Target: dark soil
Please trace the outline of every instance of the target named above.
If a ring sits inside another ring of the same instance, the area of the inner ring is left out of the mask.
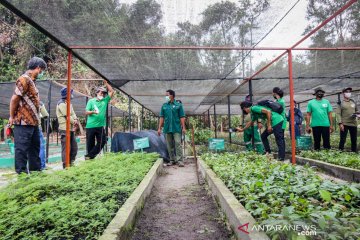
[[[148,240],[152,239],[161,240],[219,240],[232,239],[232,233],[226,226],[220,214],[216,203],[211,195],[206,191],[205,185],[198,185],[196,175],[195,164],[192,162],[186,164],[184,168],[176,167],[178,166],[165,167],[165,173],[157,179],[154,186],[151,194],[145,204],[144,208],[139,216],[134,228],[132,240]]]

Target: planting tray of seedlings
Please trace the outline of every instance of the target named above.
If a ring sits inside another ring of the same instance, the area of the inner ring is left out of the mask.
[[[134,153],[132,154],[109,154],[92,161],[88,161],[64,171],[57,171],[50,173],[33,173],[29,175],[19,175],[17,181],[8,185],[0,190],[0,235],[2,239],[98,239],[103,233],[118,211],[125,203],[156,163],[161,166],[157,154],[150,154]]]
[[[270,238],[281,239],[302,239],[360,239],[359,231],[360,225],[359,219],[360,213],[360,184],[335,182],[319,177],[312,167],[287,164],[271,160],[264,156],[248,152],[242,153],[206,154],[202,155],[202,159],[206,164],[226,186],[241,204],[254,218],[255,222],[248,225],[247,232],[251,233],[260,229],[266,233]]]

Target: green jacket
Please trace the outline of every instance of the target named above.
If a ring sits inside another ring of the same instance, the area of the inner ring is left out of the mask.
[[[181,133],[181,124],[180,119],[186,116],[183,109],[183,105],[174,100],[173,102],[168,102],[163,104],[161,108],[160,114],[161,115],[159,116],[164,118],[164,122],[163,133]]]
[[[65,102],[61,101],[59,101],[56,108],[56,113],[59,125],[59,130],[61,130],[66,131],[66,127],[67,105]],[[70,131],[73,131],[74,123],[76,119],[77,121],[77,117],[73,109],[72,105],[70,105]]]

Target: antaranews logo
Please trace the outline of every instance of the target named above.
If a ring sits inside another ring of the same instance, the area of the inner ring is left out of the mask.
[[[238,229],[243,232],[247,234],[249,234],[248,229],[249,223],[246,223],[246,224],[239,226]]]
[[[288,224],[290,225],[254,225],[251,227],[251,231],[262,231],[266,232],[271,231],[293,231],[297,232],[298,235],[307,236],[316,236],[317,234],[316,230],[317,230],[315,225],[292,225]],[[239,230],[247,234],[249,234],[249,222],[238,227],[238,231]]]

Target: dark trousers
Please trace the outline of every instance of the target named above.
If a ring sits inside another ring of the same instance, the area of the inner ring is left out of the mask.
[[[76,158],[77,153],[78,149],[77,143],[76,141],[74,132],[71,131],[70,134],[70,165],[72,166]],[[62,155],[62,159],[63,167],[64,169],[66,166],[66,131],[60,130],[61,138]]]
[[[15,125],[14,130],[15,155],[15,170],[18,174],[22,173],[26,173],[29,171],[41,171],[41,161],[39,156],[40,150],[40,141],[39,130],[38,126],[27,126]],[[27,164],[30,165],[27,170]]]
[[[328,127],[312,127],[313,136],[314,142],[314,150],[320,150],[321,136],[323,140],[323,145],[324,149],[329,149],[331,148],[330,143],[330,128]]]
[[[351,144],[351,151],[356,152],[357,152],[357,127],[355,126],[348,126],[344,125],[344,131],[340,131],[340,138],[339,149],[342,150],[344,149],[344,145],[346,141],[348,131],[350,132]]]
[[[282,126],[283,122],[280,123],[272,127],[273,131],[270,133],[266,130],[261,134],[261,138],[266,152],[269,153],[271,153],[270,144],[269,146],[268,136],[272,134],[274,134],[277,146],[278,146],[278,159],[283,160],[285,159],[285,148],[284,131],[282,128]]]
[[[106,140],[105,131],[103,127],[99,127],[95,128],[87,128],[86,130],[87,152],[87,156],[91,158],[95,158],[97,154],[99,154],[102,149],[106,143]],[[95,141],[96,139],[96,143],[95,145]]]

